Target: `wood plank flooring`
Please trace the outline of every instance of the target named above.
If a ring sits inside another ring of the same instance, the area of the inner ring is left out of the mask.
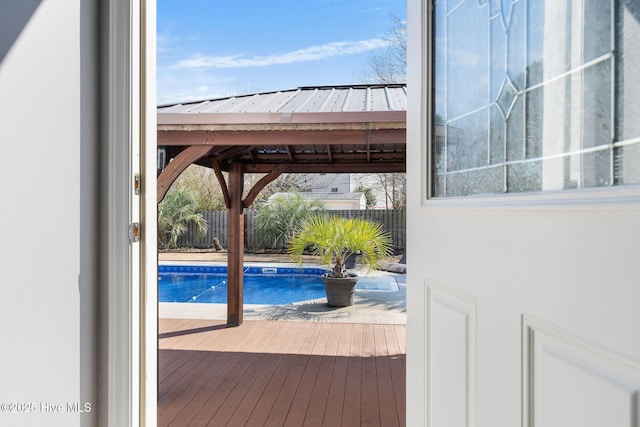
[[[158,426],[322,426],[405,426],[405,375],[406,367],[405,326],[317,322],[247,321],[238,328],[226,328],[224,321],[161,319],[159,335],[159,381]]]

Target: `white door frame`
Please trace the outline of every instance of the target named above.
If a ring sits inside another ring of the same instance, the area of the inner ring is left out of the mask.
[[[420,171],[420,180],[407,179],[407,224],[418,224],[420,220],[412,206],[422,205],[427,197],[427,171],[426,164],[428,142],[427,131],[430,127],[431,108],[427,93],[431,78],[429,74],[423,71],[427,69],[427,42],[431,12],[430,1],[408,0],[407,5],[407,84],[409,89],[407,95],[407,150],[413,154],[407,156],[406,164],[407,172],[411,170]],[[426,408],[428,379],[425,360],[426,352],[426,316],[424,304],[426,300],[425,290],[421,285],[420,279],[410,268],[407,279],[418,286],[407,288],[407,300],[406,371],[406,411],[407,425],[425,425],[427,418]],[[408,239],[413,238],[409,234]]]
[[[155,426],[157,421],[157,310],[156,169],[155,32],[156,6],[154,0],[111,0],[101,9],[102,61],[103,85],[101,89],[103,133],[100,192],[102,211],[106,216],[102,222],[101,241],[102,264],[100,305],[101,311],[100,345],[101,349],[100,396],[100,424],[110,426]]]

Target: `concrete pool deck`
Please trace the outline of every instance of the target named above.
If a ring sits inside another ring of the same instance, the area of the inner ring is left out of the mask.
[[[379,291],[357,290],[354,299],[354,305],[347,307],[329,307],[324,298],[283,305],[266,305],[244,304],[244,320],[270,320],[356,323],[383,324],[406,324],[406,274],[401,274],[382,271],[371,271],[372,276],[383,276],[392,278],[397,282],[399,291]],[[224,320],[227,314],[226,304],[188,303],[159,303],[159,318],[201,319]],[[161,264],[178,263],[218,263],[227,261],[226,252],[206,252],[161,252],[158,257]],[[244,254],[245,265],[284,264],[292,265],[286,254]],[[318,262],[316,257],[305,257],[304,266],[317,266]],[[398,261],[394,258],[391,262]]]

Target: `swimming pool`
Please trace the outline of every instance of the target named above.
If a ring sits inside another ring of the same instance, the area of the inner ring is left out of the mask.
[[[324,287],[321,277],[326,271],[325,269],[306,267],[301,269],[294,267],[261,267],[251,266],[245,267],[243,300],[245,304],[261,304],[276,305],[321,298],[325,297]],[[158,271],[159,285],[158,290],[159,302],[168,302],[227,303],[227,266],[160,265]],[[356,288],[363,290],[396,291],[398,285],[387,280],[372,281],[368,280],[360,280]]]

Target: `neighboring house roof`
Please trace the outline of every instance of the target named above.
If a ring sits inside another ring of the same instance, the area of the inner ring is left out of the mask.
[[[275,198],[284,197],[292,197],[299,195],[310,201],[318,201],[322,203],[324,208],[328,210],[345,209],[366,209],[366,198],[363,192],[343,193],[311,192],[301,192],[297,193],[275,193],[268,198],[269,203],[273,202]]]
[[[352,201],[359,202],[364,195],[362,192],[340,193],[309,192],[292,193],[278,192],[280,193],[275,193],[268,198],[269,202],[270,201],[277,197],[294,197],[295,195],[299,195],[309,200],[318,200],[322,201],[326,200],[337,201]]]

